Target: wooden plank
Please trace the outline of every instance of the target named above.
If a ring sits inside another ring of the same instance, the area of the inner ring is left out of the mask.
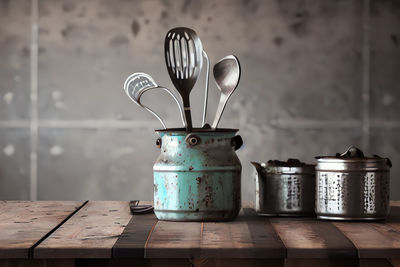
[[[191,266],[189,259],[145,259],[136,258],[132,259],[76,259],[76,267],[130,267],[134,266],[143,267],[187,267]]]
[[[389,260],[385,259],[360,259],[359,267],[393,267]]]
[[[229,222],[225,222],[203,223],[200,247],[200,257],[203,258],[277,258],[285,258],[285,247],[266,218],[258,217],[253,209],[244,209],[236,220]]]
[[[242,266],[249,267],[258,267],[262,266],[275,267],[284,267],[285,263],[284,259],[235,259],[228,259],[224,258],[214,259],[203,258],[201,259],[191,259],[191,266],[200,267],[244,267]]]
[[[393,206],[395,206],[400,207],[400,201],[390,201],[390,205]]]
[[[400,258],[393,258],[389,260],[392,265],[392,266],[396,267],[400,267]],[[399,257],[400,257],[400,256],[396,256]]]
[[[335,222],[334,225],[342,231],[355,245],[358,251],[360,258],[398,258],[400,254],[400,207],[396,206],[392,206],[390,215],[386,221],[376,222]]]
[[[46,260],[42,259],[38,260],[36,259],[31,259],[27,260],[27,259],[4,259],[0,260],[0,267],[75,267],[75,260],[71,259],[56,259]]]
[[[152,214],[134,215],[129,222],[125,229],[121,235],[118,239],[113,248],[113,258],[144,258],[145,245],[150,233],[155,226],[158,220],[157,219],[153,212]]]
[[[158,221],[154,228],[154,230],[150,233],[148,241],[145,247],[145,258],[198,258],[200,254],[199,249],[201,237],[201,223],[195,222],[180,222]]]
[[[325,221],[320,221],[310,218],[271,218],[270,220],[273,226],[287,248],[287,258],[337,258],[357,258],[357,251],[355,247],[345,235],[341,233],[338,229],[329,222]]]
[[[112,254],[112,247],[122,232],[132,216],[129,207],[129,203],[125,201],[94,201],[87,204],[51,235],[38,246],[34,249],[34,258],[111,258]]]
[[[291,259],[286,259],[285,263],[285,267],[322,267],[320,266],[327,267],[350,267],[359,266],[359,261],[357,258],[351,259],[325,259],[319,258],[307,259],[303,259],[289,258]]]
[[[0,258],[14,258],[25,259],[29,257],[29,250],[43,237],[57,226],[72,213],[78,209],[84,203],[76,201],[40,201],[36,202],[24,201],[0,201]]]

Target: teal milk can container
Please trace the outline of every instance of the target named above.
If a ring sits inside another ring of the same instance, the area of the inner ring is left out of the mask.
[[[235,152],[243,143],[240,135],[235,135],[238,130],[234,129],[219,129],[215,130],[203,129],[193,129],[190,133],[182,129],[156,130],[160,137],[156,142],[161,152],[154,166],[154,212],[159,220],[182,221],[225,221],[235,219],[241,207],[241,164]]]

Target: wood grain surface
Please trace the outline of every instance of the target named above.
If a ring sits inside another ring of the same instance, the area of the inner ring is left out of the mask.
[[[282,242],[275,232],[268,220],[257,216],[254,210],[245,208],[241,212],[236,220],[229,222],[203,223],[202,226],[200,248],[200,256],[203,258],[230,258],[234,256],[236,258],[285,258],[285,248]]]
[[[128,202],[114,201],[99,201],[89,202],[82,207],[83,202],[59,202],[55,201],[37,202],[12,202],[0,202],[0,258],[27,259],[31,250],[38,263],[42,258],[50,263],[52,259],[59,259],[68,264],[68,259],[74,259],[77,264],[86,259],[105,259],[100,263],[109,262],[113,257],[115,262],[126,263],[134,259],[141,260],[149,266],[164,259],[191,259],[194,266],[224,266],[225,259],[233,263],[262,263],[281,264],[286,257],[286,266],[304,265],[317,266],[318,264],[351,265],[373,266],[385,263],[395,265],[399,265],[400,251],[400,206],[398,202],[392,202],[391,213],[386,221],[376,222],[341,222],[323,221],[312,218],[276,218],[257,217],[252,209],[243,209],[236,220],[229,222],[178,222],[158,221],[153,214],[131,216]],[[94,265],[101,261],[87,261]]]
[[[112,254],[112,248],[132,216],[129,207],[128,202],[118,201],[97,201],[93,202],[89,202],[80,210],[56,231],[34,249],[34,258],[111,258]]]
[[[72,201],[39,201],[35,202],[25,201],[0,201],[0,258],[19,258],[21,259],[29,257],[29,250],[43,237],[57,226],[72,213],[81,206],[84,202]]]
[[[145,254],[145,246],[149,236],[151,232],[157,223],[157,219],[153,212],[150,214],[136,215],[132,217],[130,221],[125,229],[113,247],[113,258],[144,258]]]
[[[158,221],[148,239],[145,249],[145,258],[198,258],[200,254],[201,227],[201,223],[195,222],[180,222]]]
[[[345,234],[354,244],[357,247],[360,258],[400,258],[400,206],[392,206],[390,214],[386,221],[374,222],[334,222],[333,224]]]
[[[270,220],[277,233],[284,243],[287,250],[287,258],[357,258],[357,250],[350,240],[333,225],[327,221],[320,221],[310,218],[272,218]]]

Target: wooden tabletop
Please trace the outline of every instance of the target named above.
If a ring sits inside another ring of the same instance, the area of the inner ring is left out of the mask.
[[[337,259],[400,258],[400,202],[393,202],[390,215],[385,222],[334,222],[317,220],[312,218],[257,217],[253,209],[244,208],[236,220],[229,222],[176,222],[158,221],[154,214],[138,215],[131,215],[127,202],[119,201],[88,201],[84,202],[64,201],[40,201],[36,202],[18,201],[2,201],[0,205],[0,259],[134,259],[180,258],[201,259],[211,258],[220,259]]]

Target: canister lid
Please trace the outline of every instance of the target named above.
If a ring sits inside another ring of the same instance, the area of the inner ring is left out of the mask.
[[[291,158],[286,161],[272,160],[270,160],[266,163],[261,163],[261,165],[265,170],[267,174],[314,174],[315,172],[315,165],[313,164],[307,164],[297,159],[296,159]]]
[[[377,155],[373,155],[372,157],[366,157],[362,151],[358,148],[354,146],[350,146],[344,153],[338,153],[334,156],[325,156],[315,157],[319,161],[315,170],[328,171],[375,171],[379,170],[382,171],[389,170],[392,165],[390,160],[387,158],[383,158]]]

